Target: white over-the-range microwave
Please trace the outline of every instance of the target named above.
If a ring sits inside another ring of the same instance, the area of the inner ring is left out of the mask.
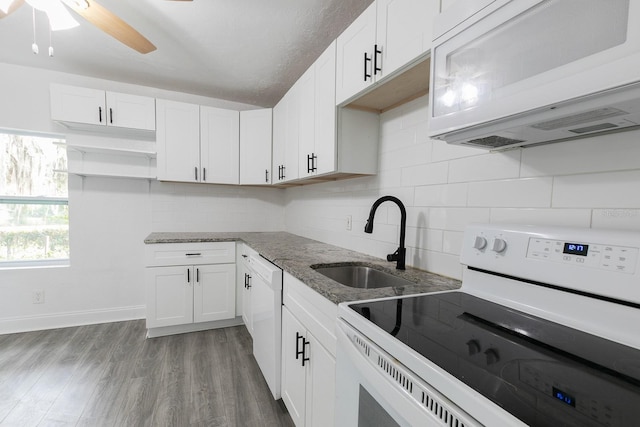
[[[501,149],[562,140],[640,127],[640,0],[458,0],[442,13],[435,23],[431,65],[430,122],[430,136],[451,143],[494,149]]]

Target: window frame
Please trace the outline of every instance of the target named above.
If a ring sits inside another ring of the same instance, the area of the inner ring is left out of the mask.
[[[35,196],[12,196],[0,194],[0,205],[16,204],[35,205],[46,205],[69,206],[69,184],[67,180],[67,197]],[[62,267],[70,265],[70,240],[69,242],[69,256],[65,258],[33,259],[27,260],[8,260],[4,261],[0,260],[0,270],[7,269],[44,267]],[[46,138],[54,140],[62,140],[58,142],[51,141],[52,144],[61,145],[65,145],[66,136],[61,134],[47,133],[42,132],[0,128],[0,134],[39,138]],[[67,235],[70,236],[70,219],[67,223]],[[68,173],[65,171],[52,171],[55,173]]]

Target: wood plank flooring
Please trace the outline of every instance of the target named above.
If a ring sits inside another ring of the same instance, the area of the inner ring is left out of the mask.
[[[139,320],[0,336],[0,426],[16,427],[21,426],[209,426],[294,426],[281,401],[274,401],[252,354],[252,339],[244,326],[149,339],[145,339],[145,321]]]

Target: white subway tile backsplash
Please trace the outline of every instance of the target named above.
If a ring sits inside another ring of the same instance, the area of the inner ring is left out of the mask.
[[[564,175],[635,169],[640,169],[640,131],[629,131],[605,135],[600,137],[581,139],[525,149],[522,152],[522,177]]]
[[[456,255],[460,255],[461,252],[464,233],[463,232],[449,231],[445,231],[443,237],[443,252]]]
[[[374,176],[287,189],[283,200],[287,231],[383,258],[398,246],[400,214],[395,205],[384,203],[377,213],[373,236],[362,231],[372,203],[380,196],[390,194],[399,197],[407,207],[407,265],[461,279],[463,268],[458,261],[464,228],[471,222],[572,226],[640,230],[640,153],[640,130],[522,149],[491,153],[481,149],[449,145],[441,141],[428,139],[428,96],[381,114],[380,172]],[[157,202],[159,224],[181,215],[171,210],[172,200],[180,191],[171,192],[168,205]],[[264,209],[272,212],[271,224],[277,223],[278,199]],[[237,222],[244,223],[237,214],[240,207],[231,205],[229,213]],[[353,230],[345,231],[345,215],[352,215]],[[216,194],[215,198],[226,203],[230,196]],[[249,192],[249,198],[261,197]],[[247,207],[256,207],[253,201]]]
[[[490,218],[490,208],[431,208],[429,212],[428,227],[431,228],[454,231],[463,231],[468,224],[473,223],[488,223]]]
[[[465,183],[459,183],[455,184],[448,184],[421,186],[415,188],[415,206],[427,206],[442,207],[447,206],[451,207],[462,206],[467,206],[467,200],[469,184]]]
[[[521,224],[538,225],[549,225],[583,227],[590,227],[591,211],[588,209],[542,209],[520,208],[492,208],[490,222],[495,223]]]
[[[426,249],[436,251],[443,251],[443,230],[437,230],[407,226],[406,235],[406,246],[410,247]]]
[[[449,166],[449,162],[441,162],[439,163],[427,163],[416,166],[406,167],[401,170],[402,175],[401,185],[405,187],[414,186],[446,183],[448,174]]]
[[[592,227],[595,228],[616,229],[633,230],[640,231],[640,209],[594,209],[592,215]]]
[[[587,174],[555,177],[552,203],[552,207],[597,208],[636,208],[640,206],[640,170],[631,171]]]
[[[552,188],[552,177],[545,177],[543,178],[518,179],[493,181],[472,182],[468,184],[468,206],[497,207],[550,207]]]
[[[453,160],[450,161],[448,182],[467,182],[516,178],[519,176],[520,166],[520,150],[513,150],[511,151],[483,154],[476,156]]]

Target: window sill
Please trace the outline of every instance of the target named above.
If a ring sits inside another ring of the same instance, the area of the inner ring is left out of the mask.
[[[44,260],[22,261],[14,261],[0,262],[0,270],[25,269],[57,268],[70,266],[70,259],[57,259],[55,260]]]

